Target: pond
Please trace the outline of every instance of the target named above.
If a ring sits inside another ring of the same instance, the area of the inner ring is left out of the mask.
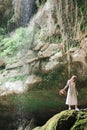
[[[0,98],[0,129],[3,130],[24,130],[27,126],[33,129],[33,128],[37,126],[41,126],[50,118],[55,114],[64,109],[64,100],[63,100],[61,101],[56,94],[51,91],[49,91],[49,94],[45,92],[45,89],[42,93],[42,91],[31,91],[30,93],[17,95],[15,94],[7,96],[4,96]],[[61,102],[60,104],[60,100]]]

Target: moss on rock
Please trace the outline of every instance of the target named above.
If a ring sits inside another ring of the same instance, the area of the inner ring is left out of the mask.
[[[81,112],[79,113],[78,113],[76,122],[72,128],[71,130],[87,130],[87,112]]]
[[[70,111],[66,110],[68,111],[62,111],[61,113],[57,114],[54,116],[49,120],[47,122],[44,126],[40,127],[36,127],[35,129],[32,130],[84,130],[82,129],[86,130],[87,126],[87,112],[81,112],[83,111],[78,112],[74,110]]]

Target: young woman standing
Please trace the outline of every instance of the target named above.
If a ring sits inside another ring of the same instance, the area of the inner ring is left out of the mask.
[[[69,110],[71,110],[71,106],[75,105],[73,106],[75,106],[75,110],[79,111],[77,110],[79,110],[77,106],[78,106],[78,102],[77,97],[78,93],[76,89],[76,84],[77,76],[73,75],[67,82],[67,83],[63,90],[64,90],[64,91],[68,88],[66,100],[66,104],[68,105]]]

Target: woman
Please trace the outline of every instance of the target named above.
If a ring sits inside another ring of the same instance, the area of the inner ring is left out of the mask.
[[[67,106],[68,104],[69,110],[71,110],[71,106],[74,105],[75,106],[75,110],[79,111],[77,110],[79,110],[77,106],[78,104],[77,97],[78,93],[76,89],[76,82],[77,76],[73,75],[70,80],[68,80],[66,85],[63,90],[65,91],[68,87],[68,89],[66,101]]]

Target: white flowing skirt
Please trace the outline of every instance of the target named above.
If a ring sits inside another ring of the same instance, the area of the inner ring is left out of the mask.
[[[78,103],[77,99],[77,95],[75,89],[74,89],[71,91],[69,87],[67,94],[66,103],[68,105],[77,105]]]

